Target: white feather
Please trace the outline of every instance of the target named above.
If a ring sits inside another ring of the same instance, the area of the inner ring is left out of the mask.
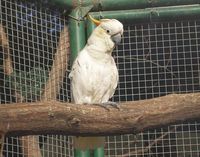
[[[116,66],[116,65],[112,56],[108,54],[104,54],[101,58],[96,58],[88,52],[88,47],[85,47],[80,53],[74,62],[71,73],[70,72],[71,84],[73,98],[75,103],[79,104],[84,103],[100,103],[107,102],[113,95],[117,86],[118,80],[118,72]]]
[[[78,55],[73,64],[71,72],[69,76],[71,80],[72,95],[74,103],[78,104],[82,104],[86,103],[90,104],[95,103],[103,103],[108,101],[113,95],[117,86],[118,80],[118,71],[115,63],[113,58],[111,54],[115,46],[112,37],[117,34],[121,37],[123,30],[123,25],[119,21],[115,20],[105,20],[94,30],[92,34],[88,40],[87,44],[84,48]],[[104,145],[104,137],[78,137],[74,138],[75,148],[79,149],[84,150],[88,148],[96,148]]]
[[[88,40],[87,44],[84,48],[79,54],[73,63],[72,70],[69,76],[71,80],[71,86],[73,99],[76,104],[89,103],[103,103],[108,101],[113,95],[117,86],[118,80],[118,71],[116,65],[112,56],[111,55],[115,45],[111,38],[112,34],[110,32],[117,33],[121,35],[123,32],[123,25],[119,21],[115,20],[107,20],[104,22],[94,30],[92,34]],[[108,34],[108,29],[110,30]]]

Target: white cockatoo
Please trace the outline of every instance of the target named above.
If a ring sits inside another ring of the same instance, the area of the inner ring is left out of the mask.
[[[73,100],[75,104],[106,104],[113,95],[117,86],[118,82],[118,71],[114,60],[112,56],[113,49],[114,49],[116,44],[120,43],[123,32],[123,27],[122,23],[115,19],[102,19],[99,21],[91,17],[90,18],[97,26],[92,33],[88,40],[86,45],[79,53],[73,64],[71,72],[70,71],[69,77],[71,80],[71,87]],[[104,137],[78,137],[74,139],[75,147],[80,150],[91,149],[95,149],[99,147],[104,147]]]

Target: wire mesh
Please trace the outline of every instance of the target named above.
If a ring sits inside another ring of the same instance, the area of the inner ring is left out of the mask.
[[[115,51],[114,55],[119,71],[120,78],[119,84],[113,99],[115,101],[128,101],[141,100],[153,98],[166,95],[172,93],[183,93],[200,92],[200,54],[199,50],[200,46],[200,21],[192,20],[194,21],[187,20],[189,21],[182,21],[158,23],[129,25],[125,26],[123,42]],[[134,156],[151,157],[155,156],[164,157],[168,156],[173,157],[177,156],[180,157],[199,157],[199,124],[197,121],[192,123],[175,125],[164,128],[153,130],[136,135],[128,135],[111,137],[107,137],[107,152],[108,156]]]
[[[119,102],[140,100],[158,97],[172,93],[181,93],[200,92],[200,21],[196,20],[181,21],[145,24],[134,24],[126,25],[122,44],[117,47],[114,53],[114,57],[118,67],[120,76],[118,88],[112,100]],[[62,68],[66,70],[61,74],[63,78],[59,82],[59,90],[53,85],[47,88],[47,82],[52,77],[51,72],[54,66],[55,60],[59,48],[63,53],[67,48],[60,45],[60,39],[67,24],[66,16],[62,15],[62,10],[57,10],[40,4],[23,1],[0,0],[0,35],[1,39],[0,52],[0,98],[1,104],[15,102],[32,102],[51,97],[44,89],[56,92],[56,99],[60,101],[70,101],[70,84],[68,78],[69,66],[63,63]],[[113,157],[123,157],[127,156],[146,157],[199,157],[200,144],[200,133],[199,122],[179,124],[155,130],[150,130],[146,132],[135,135],[131,134],[118,136],[113,136],[107,137],[106,148],[106,156]],[[73,142],[71,137],[56,135],[42,135],[40,136],[28,136],[28,141],[36,142],[34,148],[36,152],[40,152],[42,157],[69,157],[73,156]],[[4,151],[3,155],[6,157],[20,157],[26,155],[23,151],[29,145],[22,145],[24,139],[20,137],[8,137],[5,141]],[[68,42],[64,41],[64,46]],[[37,137],[37,141],[32,139]],[[36,155],[40,157],[40,154]]]
[[[199,134],[199,123],[195,122],[194,123],[173,125],[165,128],[162,128],[158,130],[154,130],[143,133],[142,133],[135,135],[127,135],[111,137],[108,137],[108,144],[109,146],[107,150],[108,151],[107,156],[115,156],[126,157],[152,157],[156,156],[163,157],[187,157],[191,156],[193,157],[197,157],[200,155]]]
[[[179,22],[157,23],[150,24],[134,25],[125,26],[125,29],[123,42],[117,49],[115,58],[118,65],[120,76],[119,84],[114,100],[119,101],[141,100],[165,95],[171,93],[181,93],[196,92],[200,91],[199,70],[200,70],[199,63],[199,49],[200,35],[199,33],[200,21],[181,21]]]
[[[68,37],[66,33],[67,21],[61,11],[42,6],[40,4],[21,1],[12,1],[0,0],[0,25],[1,29],[0,34],[1,39],[0,54],[0,89],[0,98],[1,104],[15,102],[34,102],[49,98],[53,98],[62,101],[69,101],[70,97],[70,92],[67,93],[67,87],[69,87],[69,82],[67,78],[69,68],[64,60],[70,57],[67,53]],[[64,136],[42,135],[41,136],[13,137],[8,137],[5,141],[3,156],[8,157],[35,156],[39,157],[43,156],[50,157],[60,157],[73,156],[71,137]],[[56,74],[52,74],[56,68],[61,68],[66,70]],[[55,81],[48,83],[48,80],[55,80],[59,81],[55,85]],[[58,59],[61,66],[57,65]],[[56,79],[61,77],[61,80]],[[30,154],[31,150],[33,153]]]

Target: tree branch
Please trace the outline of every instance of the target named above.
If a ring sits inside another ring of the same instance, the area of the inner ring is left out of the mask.
[[[69,38],[68,27],[66,26],[63,27],[65,28],[61,31],[58,46],[55,55],[53,63],[49,76],[49,78],[46,84],[42,95],[41,100],[56,100],[56,97],[60,89],[61,84],[68,66],[69,54]]]
[[[171,130],[169,131],[171,132],[166,132],[152,142],[147,146],[146,146],[143,148],[139,148],[129,153],[124,154],[121,156],[119,157],[128,157],[132,155],[144,156],[146,152],[147,154],[148,150],[149,152],[151,148],[155,145],[162,141],[165,137],[169,135],[169,133],[173,132],[177,129],[175,128]]]
[[[49,78],[46,84],[41,97],[41,100],[45,100],[52,99],[56,100],[56,97],[60,88],[61,84],[65,74],[65,72],[67,69],[67,64],[69,52],[69,42],[68,27],[66,26],[63,27],[65,28],[61,31],[59,39],[58,47],[57,47],[53,63],[49,76]],[[24,157],[42,157],[41,152],[39,146],[39,137],[37,136],[22,136],[20,139],[21,144],[22,146],[22,150]]]
[[[147,129],[156,128],[167,125],[177,123],[193,120],[200,118],[200,93],[192,93],[188,94],[173,94],[157,98],[146,100],[122,103],[120,110],[110,107],[110,110],[94,105],[76,105],[68,103],[63,103],[56,101],[48,101],[32,103],[2,104],[0,107],[0,131],[6,132],[11,135],[45,134],[54,134],[77,135],[109,135],[129,133],[136,133],[147,130]]]

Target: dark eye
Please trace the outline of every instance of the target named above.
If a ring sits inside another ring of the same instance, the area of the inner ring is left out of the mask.
[[[107,33],[110,33],[109,29],[108,31],[107,29]]]

